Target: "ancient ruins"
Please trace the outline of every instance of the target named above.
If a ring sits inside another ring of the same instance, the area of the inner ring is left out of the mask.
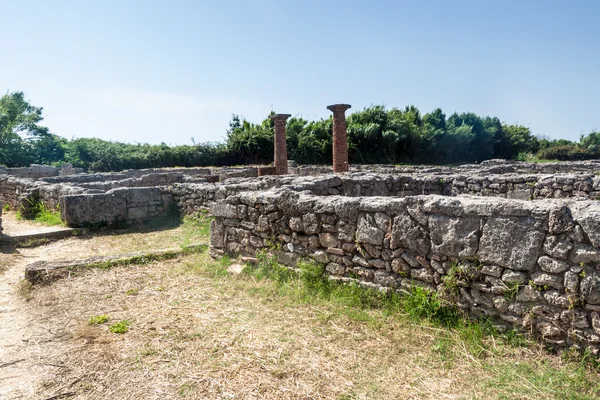
[[[274,167],[265,167],[134,170],[115,173],[87,174],[72,168],[62,169],[44,166],[0,170],[0,202],[27,215],[33,204],[42,202],[48,207],[59,207],[64,222],[70,227],[119,226],[144,222],[178,212],[184,215],[208,209],[214,217],[211,227],[211,255],[254,256],[259,250],[267,250],[291,267],[304,258],[323,264],[333,280],[356,281],[366,287],[383,290],[408,291],[415,285],[438,292],[472,315],[490,317],[500,329],[515,327],[530,332],[550,346],[588,348],[598,354],[600,346],[600,161],[548,163],[532,163],[492,160],[479,164],[450,167],[415,166],[348,165],[345,111],[351,106],[342,104],[327,107],[333,112],[333,166],[296,166],[286,158],[285,125],[288,114],[273,114],[275,142]]]

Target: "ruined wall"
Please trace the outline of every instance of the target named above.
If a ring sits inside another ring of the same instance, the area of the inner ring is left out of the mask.
[[[0,165],[0,174],[33,179],[38,179],[48,177],[55,177],[61,175],[66,175],[82,173],[84,169],[78,168],[73,168],[71,164],[64,164],[61,168],[47,165],[40,165],[34,164],[29,167],[7,168]]]
[[[215,217],[211,228],[211,249],[213,254],[254,255],[258,250],[278,248],[280,261],[292,264],[302,258],[309,258],[325,265],[328,273],[335,276],[356,279],[368,285],[408,291],[412,285],[423,286],[441,293],[460,307],[475,315],[486,315],[509,327],[518,327],[534,333],[547,343],[558,346],[577,345],[599,351],[600,338],[600,204],[592,201],[522,201],[483,197],[414,196],[401,198],[371,197],[316,196],[283,188],[259,192],[242,192],[217,201],[210,210]]]
[[[561,198],[600,199],[600,176],[587,174],[555,175],[523,175],[515,174],[480,176],[464,175],[391,175],[363,173],[355,173],[346,175],[298,176],[267,176],[256,179],[230,179],[224,184],[180,183],[173,185],[174,198],[184,216],[209,207],[216,200],[223,199],[230,195],[246,191],[257,191],[280,187],[288,187],[295,191],[308,191],[316,195],[325,196],[337,195],[350,196],[380,196],[403,197],[417,195],[438,195],[451,196],[470,195],[496,197],[524,200],[532,200],[546,198]]]
[[[164,217],[168,215],[173,204],[172,195],[167,188],[151,187],[153,188],[121,188],[111,190],[105,193],[95,194],[65,195],[60,198],[60,210],[62,219],[69,227],[82,227],[98,225],[106,225],[111,226],[140,223],[150,219]]]
[[[42,181],[36,181],[31,179],[14,177],[7,175],[0,175],[0,201],[4,204],[8,204],[11,209],[22,212],[24,216],[28,216],[28,211],[31,206],[37,202],[41,201],[48,207],[54,209],[59,203],[60,196],[84,193],[85,189],[63,184],[49,184]]]

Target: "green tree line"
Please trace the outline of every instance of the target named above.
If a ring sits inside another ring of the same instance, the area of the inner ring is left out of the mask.
[[[448,164],[480,162],[490,158],[565,160],[580,160],[600,157],[600,131],[582,135],[579,141],[551,140],[534,135],[528,127],[503,123],[497,117],[479,116],[473,113],[454,113],[448,116],[439,108],[423,115],[415,106],[387,109],[383,106],[375,105],[347,115],[350,163],[385,164],[414,163],[419,164]],[[267,164],[273,161],[273,125],[268,116],[260,123],[252,123],[234,114],[229,124],[224,143],[207,143],[174,146],[140,143],[134,144],[108,141],[95,138],[78,138],[69,140],[52,133],[41,125],[43,109],[29,104],[22,92],[12,92],[0,97],[0,164],[12,167],[29,165],[34,163],[58,165],[65,163],[98,172],[145,168],[237,165],[248,164]],[[302,164],[330,164],[332,160],[332,118],[310,121],[295,116],[287,121],[287,135],[288,157]]]

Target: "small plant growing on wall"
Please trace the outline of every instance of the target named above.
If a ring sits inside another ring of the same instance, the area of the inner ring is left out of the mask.
[[[354,238],[355,243],[355,247],[358,252],[364,257],[366,256],[366,251],[358,239],[357,235],[355,233],[355,240]]]
[[[521,286],[518,282],[517,282],[512,281],[505,284],[506,285],[506,289],[504,293],[504,296],[506,300],[511,301],[515,298],[519,291]]]

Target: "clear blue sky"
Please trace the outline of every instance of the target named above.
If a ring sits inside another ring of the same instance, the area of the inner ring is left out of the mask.
[[[352,111],[373,104],[402,107],[413,103],[424,113],[440,107],[449,115],[455,111],[498,116],[502,121],[529,126],[534,133],[556,138],[578,139],[580,134],[600,129],[600,1],[483,0],[459,1],[329,1],[325,0],[281,1],[261,0],[165,1],[40,1],[0,0],[0,92],[23,90],[33,104],[44,107],[47,126],[55,133],[67,137],[97,137],[121,141],[178,144],[222,140],[233,112],[259,123],[271,110],[311,119],[328,117],[327,104],[342,102],[352,104]]]

